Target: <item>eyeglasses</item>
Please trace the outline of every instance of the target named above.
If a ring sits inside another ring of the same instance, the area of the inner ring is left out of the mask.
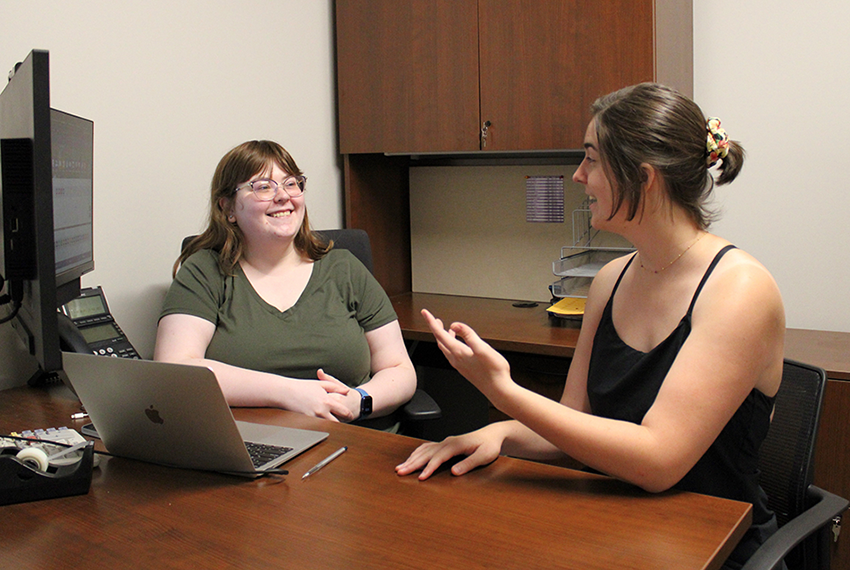
[[[261,201],[270,201],[274,199],[277,193],[278,187],[282,188],[289,197],[294,198],[302,195],[306,187],[307,176],[290,176],[279,184],[273,180],[269,179],[264,179],[248,182],[236,188],[237,191],[241,189],[250,188],[253,192],[256,198]]]

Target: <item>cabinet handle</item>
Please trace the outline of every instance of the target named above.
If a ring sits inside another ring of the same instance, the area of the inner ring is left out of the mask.
[[[491,126],[491,122],[488,120],[483,123],[481,130],[481,147],[482,149],[486,148],[487,142],[488,131],[490,126]]]

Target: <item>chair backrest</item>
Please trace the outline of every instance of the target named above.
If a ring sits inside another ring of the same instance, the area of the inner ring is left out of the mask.
[[[345,249],[349,251],[358,258],[369,271],[373,273],[373,263],[371,246],[369,237],[366,231],[361,229],[334,229],[332,230],[321,230],[317,232],[323,236],[326,240],[332,240],[335,248]]]
[[[776,398],[773,419],[767,436],[760,450],[760,484],[768,496],[770,508],[775,512],[780,527],[806,509],[806,491],[812,483],[815,444],[826,382],[826,375],[823,369],[785,359],[782,382]]]
[[[367,232],[361,229],[333,229],[329,230],[321,230],[317,232],[327,241],[333,241],[334,247],[348,250],[359,259],[370,272],[373,272],[373,263],[371,245]],[[196,236],[191,235],[184,238],[181,245],[182,252]]]
[[[760,450],[760,484],[769,497],[769,505],[776,514],[780,527],[806,509],[806,491],[812,483],[815,442],[827,376],[823,369],[785,359],[782,382],[776,398],[773,418],[768,434]]]
[[[815,446],[826,383],[826,372],[821,368],[785,359],[782,382],[775,401],[774,414],[767,436],[761,447],[759,460],[760,484],[768,496],[768,506],[775,514],[780,527],[810,507],[807,491],[812,484]],[[803,568],[811,561],[819,560],[819,536],[808,537],[784,558],[788,568]]]

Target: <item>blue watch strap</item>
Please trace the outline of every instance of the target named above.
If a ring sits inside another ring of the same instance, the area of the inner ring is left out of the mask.
[[[360,393],[361,397],[360,415],[360,419],[364,419],[369,416],[372,412],[372,397],[363,389],[359,387],[355,388],[355,390]]]

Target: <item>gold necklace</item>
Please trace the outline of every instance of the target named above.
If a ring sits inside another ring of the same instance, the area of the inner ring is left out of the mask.
[[[639,260],[641,269],[657,274],[665,270],[671,266],[677,261],[690,249],[707,233],[702,231],[699,236],[692,241],[680,254],[671,261],[664,266],[657,270],[649,269],[644,266],[641,259]]]

